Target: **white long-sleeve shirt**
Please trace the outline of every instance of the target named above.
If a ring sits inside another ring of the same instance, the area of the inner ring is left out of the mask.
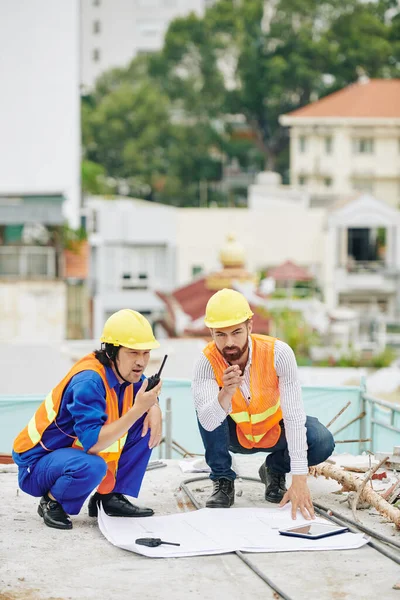
[[[306,429],[305,425],[306,417],[302,400],[300,383],[298,378],[297,365],[294,353],[290,346],[282,341],[276,340],[274,350],[274,363],[279,382],[280,399],[291,465],[291,474],[308,474]],[[192,388],[196,412],[202,426],[209,431],[216,429],[232,411],[231,404],[227,412],[223,409],[218,400],[219,388],[212,366],[203,353],[195,366]],[[251,404],[250,385],[250,376],[252,360],[252,343],[249,337],[249,355],[243,376],[243,381],[240,389],[247,403]]]

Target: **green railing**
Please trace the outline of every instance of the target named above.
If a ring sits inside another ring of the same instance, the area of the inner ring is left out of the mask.
[[[325,387],[321,386],[302,386],[302,392],[306,413],[316,417],[325,425],[335,419],[330,428],[337,442],[336,449],[338,453],[347,452],[357,455],[364,450],[379,452],[393,451],[393,446],[400,445],[400,404],[393,404],[374,398],[365,392],[365,381],[361,380],[360,386]],[[178,379],[165,379],[160,400],[165,419],[164,431],[168,447],[161,450],[165,455],[178,456],[176,444],[194,454],[202,454],[204,450],[198,429],[190,388],[191,384],[190,380]],[[11,453],[12,442],[17,434],[26,424],[46,394],[41,395],[16,395],[0,396],[0,453]],[[337,417],[338,413],[347,405],[346,409]]]

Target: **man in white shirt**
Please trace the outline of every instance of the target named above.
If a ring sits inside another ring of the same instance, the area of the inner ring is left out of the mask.
[[[308,467],[322,462],[332,454],[335,445],[332,434],[314,417],[306,417],[302,401],[300,384],[298,380],[296,359],[292,350],[286,343],[271,337],[252,334],[252,312],[245,296],[233,290],[224,289],[213,295],[207,304],[205,323],[210,329],[213,341],[205,348],[195,367],[192,389],[201,434],[205,448],[205,459],[210,468],[214,487],[213,492],[205,505],[210,508],[229,508],[234,502],[234,480],[237,474],[233,471],[230,452],[245,453],[267,452],[268,456],[259,469],[260,480],[265,484],[265,500],[283,505],[290,501],[292,505],[292,517],[296,518],[298,508],[306,519],[315,516],[307,481]],[[285,474],[292,473],[292,485],[286,490]]]

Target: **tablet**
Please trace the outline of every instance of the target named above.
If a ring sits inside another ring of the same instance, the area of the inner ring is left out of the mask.
[[[349,531],[348,527],[342,527],[340,526],[322,523],[313,523],[292,527],[278,531],[282,535],[312,539],[318,539],[338,534]]]

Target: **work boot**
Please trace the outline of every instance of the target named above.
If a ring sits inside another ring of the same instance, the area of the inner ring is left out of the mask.
[[[284,495],[287,490],[285,482],[286,478],[285,474],[273,472],[264,462],[259,469],[259,475],[261,480],[265,485],[265,500],[272,503],[278,503],[282,500]]]
[[[213,481],[213,491],[211,495],[206,502],[206,507],[211,508],[227,508],[231,507],[234,503],[234,497],[235,493],[234,486],[234,481],[230,479],[224,478],[220,478],[220,479]]]
[[[63,509],[60,503],[52,499],[46,494],[40,500],[37,513],[43,518],[45,524],[49,527],[60,529],[72,529],[73,525],[71,519]]]
[[[132,504],[123,494],[119,493],[100,494],[97,492],[89,499],[88,513],[90,517],[97,517],[99,504],[101,503],[104,510],[107,515],[113,517],[148,517],[153,515],[154,511],[150,508],[142,508]]]

